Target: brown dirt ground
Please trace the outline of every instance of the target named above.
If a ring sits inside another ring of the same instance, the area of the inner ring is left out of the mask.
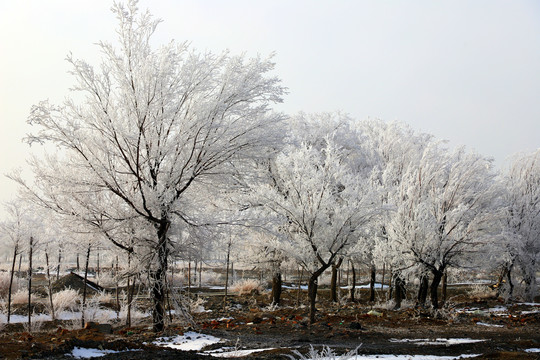
[[[269,299],[268,294],[230,297],[224,310],[222,296],[200,295],[206,300],[205,307],[214,311],[195,315],[195,330],[228,340],[226,345],[244,348],[276,348],[276,350],[251,355],[248,359],[283,359],[293,348],[305,353],[311,345],[318,347],[330,346],[337,352],[344,352],[358,347],[358,354],[423,354],[438,355],[483,354],[476,359],[539,359],[540,355],[524,352],[529,348],[540,348],[540,313],[521,314],[526,310],[540,310],[537,306],[509,305],[510,315],[498,316],[491,314],[458,313],[451,307],[438,314],[422,309],[412,309],[393,311],[372,305],[353,303],[335,305],[327,301],[323,291],[318,304],[318,321],[312,325],[307,323],[308,308],[296,308],[296,291],[285,291],[282,307],[272,310],[267,307]],[[163,334],[154,334],[148,329],[149,324],[134,328],[116,327],[113,334],[103,334],[91,329],[67,330],[61,322],[47,324],[42,332],[31,334],[24,332],[21,325],[11,325],[5,328],[0,335],[0,358],[11,359],[29,358],[38,359],[73,359],[67,355],[75,346],[116,350],[135,349],[142,350],[107,355],[99,359],[205,359],[210,357],[190,352],[182,352],[149,345],[157,336],[176,335],[188,330],[187,325],[171,324]],[[419,346],[413,343],[393,342],[389,339],[433,339],[437,338],[469,338],[486,340],[481,342],[468,344]],[[486,309],[503,304],[495,299],[478,299],[454,298],[452,305],[456,308],[475,308]],[[366,314],[371,309],[377,310],[382,316]],[[498,327],[480,326],[478,322],[502,326]],[[217,320],[230,316],[229,320]],[[213,347],[225,346],[220,344]]]

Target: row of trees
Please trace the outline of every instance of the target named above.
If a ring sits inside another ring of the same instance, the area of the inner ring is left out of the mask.
[[[491,160],[463,149],[450,150],[442,143],[425,134],[418,134],[404,124],[375,121],[358,122],[340,114],[299,115],[291,121],[291,138],[277,156],[272,157],[266,167],[266,178],[251,187],[251,207],[266,216],[264,229],[270,239],[263,246],[278,249],[288,257],[292,257],[311,273],[308,292],[311,302],[311,321],[314,317],[317,278],[328,268],[338,266],[346,259],[352,259],[371,268],[384,267],[392,270],[395,285],[402,284],[405,278],[419,280],[418,303],[425,304],[429,292],[432,306],[438,308],[438,288],[448,269],[501,270],[511,279],[510,273],[517,269],[525,284],[527,298],[532,300],[536,292],[535,275],[537,268],[540,210],[540,151],[516,158],[509,173],[500,174],[493,169]],[[507,296],[511,297],[513,288],[509,288]]]
[[[355,121],[340,113],[288,116],[271,111],[271,105],[281,102],[286,90],[273,75],[271,59],[199,53],[182,44],[171,43],[154,50],[150,41],[158,23],[148,12],[139,14],[136,1],[130,1],[126,7],[118,3],[112,8],[118,19],[118,45],[98,43],[104,59],[98,68],[69,56],[77,91],[60,106],[44,102],[32,107],[29,121],[38,131],[26,139],[30,143],[53,143],[57,152],[31,160],[34,177],[30,182],[17,173],[10,176],[21,185],[23,197],[41,208],[65,234],[79,234],[90,241],[105,241],[118,249],[145,274],[152,290],[154,330],[163,330],[167,267],[172,259],[187,255],[191,248],[202,254],[212,239],[223,238],[245,240],[251,262],[270,265],[278,287],[282,261],[293,260],[309,272],[310,319],[314,321],[318,278],[326,269],[335,268],[347,260],[361,261],[373,268],[382,264],[392,270],[396,285],[413,276],[421,279],[422,294],[427,293],[429,277],[432,306],[437,307],[437,287],[449,267],[501,266],[509,279],[518,269],[532,298],[535,293],[536,260],[539,253],[539,153],[519,158],[509,174],[497,175],[488,159],[460,148],[451,152],[445,144],[402,124],[377,121]]]

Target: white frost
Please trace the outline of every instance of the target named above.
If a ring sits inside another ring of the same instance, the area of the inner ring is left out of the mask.
[[[336,356],[331,358],[325,357],[327,358],[316,359],[319,360],[337,360],[341,359],[354,360],[379,360],[383,359],[390,360],[456,360],[460,359],[473,358],[481,355],[479,354],[468,354],[466,355],[448,356],[426,355],[358,355],[351,357],[344,358],[346,357]],[[307,360],[312,360],[311,358]]]
[[[90,358],[99,357],[107,355],[108,354],[121,352],[119,351],[109,350],[105,350],[89,348],[84,348],[76,347],[71,351],[71,356],[72,356],[77,359]]]
[[[225,351],[222,350],[227,350],[230,348],[223,348],[219,349],[205,352],[204,353],[215,357],[232,358],[244,357],[253,353],[261,352],[275,349],[273,348],[253,349]]]
[[[444,345],[448,346],[453,345],[481,342],[486,341],[482,339],[458,338],[438,338],[436,339],[390,339],[389,342],[402,343],[414,343],[418,345]]]
[[[175,337],[162,337],[157,339],[153,342],[155,345],[186,351],[200,351],[206,346],[217,343],[221,342],[221,339],[210,335],[207,335],[194,332],[187,332],[183,335],[179,335]]]
[[[482,322],[478,322],[475,324],[482,326],[493,327],[497,327],[501,328],[505,326],[504,325],[500,325],[492,324]]]

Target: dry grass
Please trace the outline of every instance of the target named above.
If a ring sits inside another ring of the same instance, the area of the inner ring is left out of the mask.
[[[0,272],[0,297],[7,297],[9,289],[10,273],[8,272]],[[18,288],[18,283],[17,278],[18,277],[14,276],[12,288],[12,293],[13,293],[17,292]]]
[[[93,297],[98,303],[103,304],[110,304],[116,302],[116,300],[114,296],[110,293],[105,292],[107,291],[104,291],[100,292]]]
[[[222,276],[219,274],[211,270],[203,270],[201,274],[200,273],[201,283],[204,285],[221,285],[223,282]]]
[[[319,353],[311,344],[309,352],[305,355],[301,354],[298,350],[291,350],[297,357],[292,356],[288,354],[289,359],[296,360],[294,359],[303,360],[323,360],[343,360],[356,359],[358,354],[358,350],[361,345],[359,345],[356,349],[349,352],[345,354],[341,355],[336,354],[330,347],[326,346],[323,347]]]
[[[239,295],[253,294],[257,294],[261,292],[263,288],[259,281],[258,280],[250,279],[245,279],[238,281],[233,284],[230,289],[231,292],[236,293]]]
[[[492,289],[488,286],[484,284],[474,284],[468,292],[468,296],[472,298],[479,299],[487,299],[496,297],[496,291]]]
[[[101,271],[99,275],[95,280],[96,283],[101,286],[107,288],[112,288],[116,287],[117,283],[117,278],[115,274],[113,272],[109,271]]]
[[[17,305],[27,304],[28,302],[28,290],[24,289],[20,290],[19,290],[12,295],[12,304]],[[37,295],[33,294],[31,294],[31,302],[35,302],[39,300],[40,299]]]
[[[55,309],[55,313],[67,310],[70,311],[74,311],[78,310],[80,301],[81,301],[81,297],[78,291],[69,288],[53,294],[52,299],[53,297],[53,302]]]

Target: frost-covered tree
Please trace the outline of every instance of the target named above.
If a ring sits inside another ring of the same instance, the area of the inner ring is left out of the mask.
[[[445,271],[448,267],[472,267],[474,258],[484,247],[492,229],[492,213],[497,205],[497,200],[500,196],[499,189],[495,182],[495,173],[492,169],[491,161],[479,155],[467,152],[462,148],[450,152],[434,142],[425,149],[417,168],[409,168],[404,175],[396,201],[397,209],[390,222],[389,231],[390,242],[394,249],[394,256],[399,256],[405,264],[416,265],[433,275],[429,290],[433,307],[438,308],[437,290]]]
[[[29,123],[39,130],[27,139],[31,142],[52,142],[62,151],[61,155],[34,164],[37,187],[26,185],[40,203],[75,219],[92,222],[96,226],[110,231],[124,221],[139,220],[139,225],[149,231],[146,242],[152,262],[148,264],[152,290],[154,330],[159,331],[164,328],[165,277],[169,255],[169,230],[173,221],[197,222],[197,216],[204,216],[196,210],[207,201],[212,189],[225,185],[231,174],[247,164],[244,160],[264,155],[266,146],[272,144],[279,132],[276,128],[283,116],[271,113],[269,105],[280,101],[284,91],[277,78],[268,76],[274,64],[268,59],[195,52],[185,44],[172,42],[156,49],[151,46],[151,38],[159,22],[147,12],[139,13],[136,1],[131,0],[126,7],[117,3],[112,8],[118,19],[118,47],[102,41],[98,45],[103,56],[100,67],[94,67],[84,61],[68,56],[75,79],[75,94],[59,106],[44,101],[32,107]],[[128,248],[111,236],[116,245]]]
[[[22,251],[25,246],[26,235],[28,231],[26,218],[26,214],[28,210],[26,205],[19,199],[4,204],[7,217],[0,225],[0,230],[4,241],[13,254],[10,273],[10,278],[8,290],[7,309],[7,323],[10,323],[11,311],[11,299],[13,287],[13,281],[15,272],[16,258]]]
[[[540,260],[540,149],[530,154],[526,154],[515,158],[508,172],[503,180],[504,184],[506,205],[504,220],[504,224],[506,228],[505,235],[507,236],[505,257],[506,261],[504,267],[511,282],[511,270],[516,265],[520,269],[525,287],[525,296],[527,300],[533,301],[536,291],[536,274]]]
[[[370,173],[364,173],[363,177],[353,168],[353,164],[358,164],[362,154],[352,153],[342,146],[339,138],[331,133],[322,138],[317,139],[317,143],[307,142],[289,146],[276,156],[271,163],[271,181],[255,188],[256,203],[262,205],[262,210],[268,214],[278,226],[279,231],[285,232],[287,236],[277,245],[304,267],[309,272],[308,295],[310,302],[310,321],[315,322],[315,304],[319,276],[334,263],[345,250],[353,245],[368,228],[369,223],[377,212],[377,208],[370,183],[367,179]]]
[[[366,148],[373,152],[373,159],[374,169],[372,177],[373,185],[378,191],[380,205],[389,209],[382,214],[376,235],[369,239],[370,246],[365,246],[357,252],[363,261],[370,263],[372,268],[372,283],[374,279],[374,266],[389,267],[393,273],[394,285],[404,285],[404,276],[409,271],[405,271],[408,265],[404,263],[402,258],[393,253],[388,235],[388,228],[390,220],[395,214],[396,205],[399,201],[399,193],[401,184],[407,171],[418,167],[423,153],[427,146],[433,142],[432,136],[427,134],[414,131],[410,126],[399,122],[387,122],[372,119],[357,123],[357,126],[364,135],[366,140]],[[404,293],[404,288],[392,293],[397,294]],[[399,300],[395,303],[399,308]]]

